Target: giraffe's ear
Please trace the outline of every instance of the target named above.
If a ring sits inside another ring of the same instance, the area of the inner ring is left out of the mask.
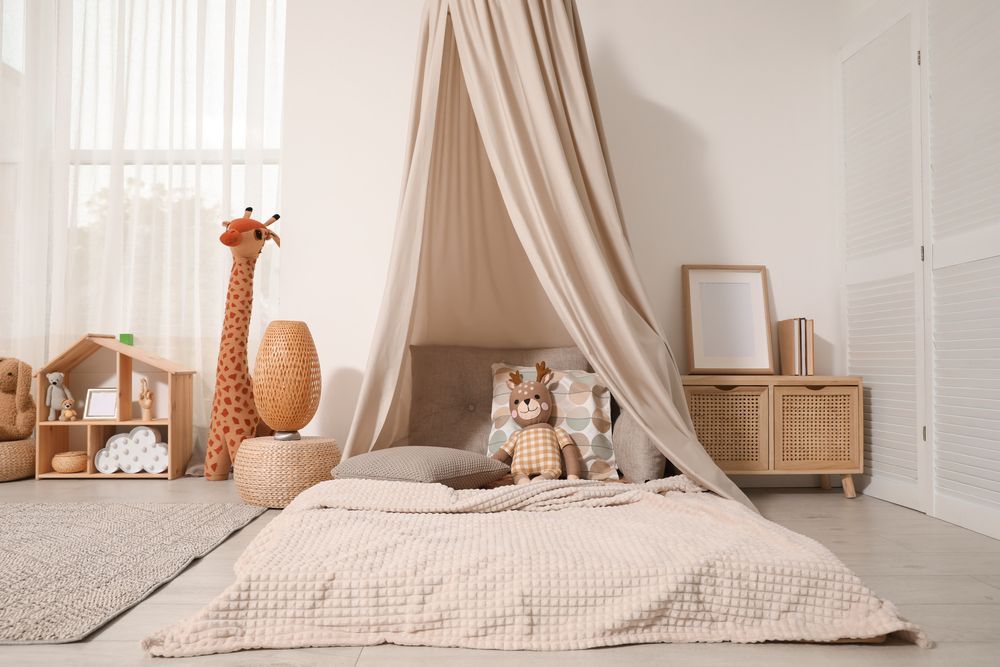
[[[268,238],[272,239],[279,248],[281,244],[280,241],[280,237],[276,233],[269,231],[266,232]]]

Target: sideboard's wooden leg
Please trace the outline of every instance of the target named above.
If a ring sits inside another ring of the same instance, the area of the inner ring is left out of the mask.
[[[820,488],[824,490],[831,490],[831,483],[830,476],[826,474],[820,474],[819,476]]]
[[[852,475],[842,475],[842,480],[843,492],[846,498],[856,498],[856,493]]]

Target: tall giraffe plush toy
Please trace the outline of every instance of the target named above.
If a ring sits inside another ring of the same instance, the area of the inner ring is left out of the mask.
[[[224,320],[217,366],[215,394],[213,402],[205,463],[205,477],[210,480],[228,480],[231,465],[243,440],[254,435],[259,422],[253,395],[247,357],[247,344],[252,305],[254,272],[257,259],[267,241],[272,239],[280,248],[280,238],[268,228],[281,217],[276,213],[264,223],[251,219],[252,207],[247,207],[243,217],[222,223],[226,228],[219,240],[231,250],[233,261],[227,294]]]

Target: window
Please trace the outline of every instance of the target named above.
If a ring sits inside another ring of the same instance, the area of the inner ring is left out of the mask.
[[[71,298],[68,307],[77,311],[68,318],[92,328],[118,312],[126,325],[156,330],[200,326],[195,317],[217,318],[229,258],[215,243],[221,220],[232,218],[246,206],[276,207],[279,199],[279,149],[283,59],[284,3],[277,0],[198,0],[117,2],[73,0],[69,42],[71,71],[68,100],[68,173],[69,283],[109,283],[107,271],[121,271],[120,295],[96,309],[89,299]],[[218,296],[204,295],[202,313],[191,313],[191,296],[201,289],[213,289]],[[267,273],[260,278],[261,307],[267,308],[274,287]],[[105,257],[115,268],[92,260]]]
[[[87,332],[134,332],[137,344],[197,370],[195,425],[206,426],[231,256],[218,240],[222,221],[236,217],[250,204],[265,218],[280,208],[280,152],[285,20],[285,0],[0,0],[0,203],[7,214],[0,218],[0,233],[14,250],[12,261],[0,266],[0,279],[19,288],[0,300],[0,338],[10,340],[9,351],[36,365]],[[275,313],[279,252],[269,245],[257,267],[252,344]]]
[[[22,72],[24,68],[24,52],[25,0],[0,0],[0,63],[18,72]]]

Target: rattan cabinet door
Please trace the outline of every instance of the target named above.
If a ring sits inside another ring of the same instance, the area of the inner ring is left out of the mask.
[[[775,386],[774,391],[774,469],[801,472],[861,472],[861,416],[859,390],[858,386]]]
[[[766,471],[769,467],[768,438],[769,419],[768,400],[768,386],[741,386],[727,387],[705,386],[689,386],[685,388],[688,405],[699,441],[720,468],[727,472],[747,472]]]

